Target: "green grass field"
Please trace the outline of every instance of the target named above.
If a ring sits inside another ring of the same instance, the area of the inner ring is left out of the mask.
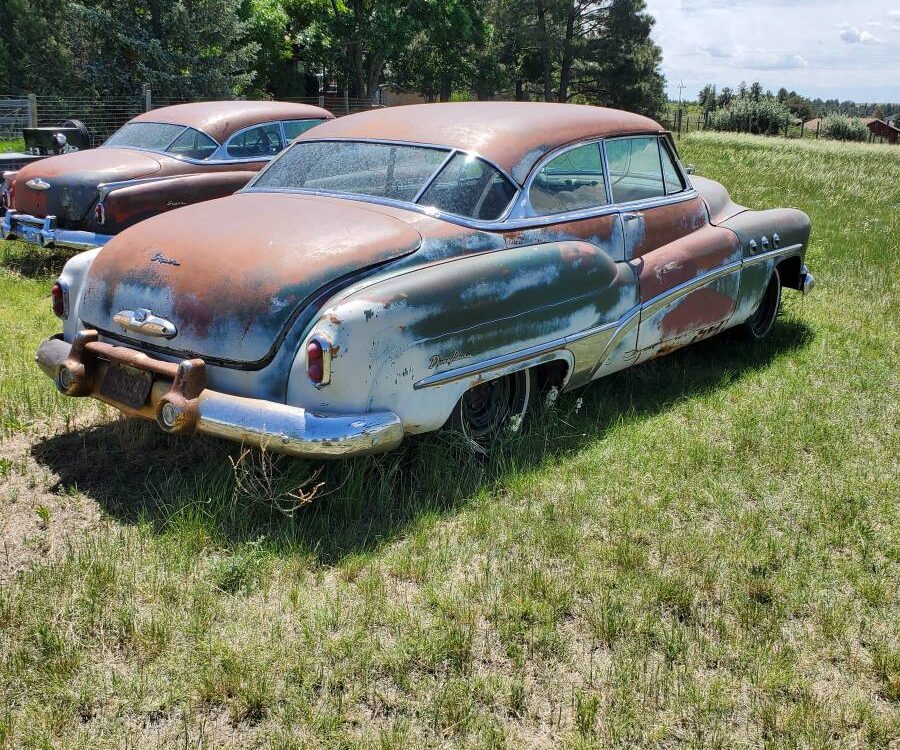
[[[769,340],[751,345],[726,335],[619,374],[556,401],[525,436],[507,444],[488,464],[476,463],[448,436],[419,441],[387,456],[321,466],[251,453],[211,440],[169,440],[152,426],[117,420],[108,409],[59,397],[30,361],[39,339],[56,329],[46,289],[63,259],[10,244],[0,250],[0,510],[4,542],[0,570],[0,748],[520,748],[529,747],[802,748],[897,748],[900,735],[900,261],[900,149],[692,133],[679,142],[685,161],[726,184],[746,206],[800,206],[814,221],[808,261],[819,283],[807,298],[788,292],[782,317]]]

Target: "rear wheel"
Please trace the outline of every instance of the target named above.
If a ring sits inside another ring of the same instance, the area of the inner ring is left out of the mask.
[[[769,333],[773,326],[780,310],[782,287],[778,270],[774,269],[769,282],[756,310],[742,325],[743,330],[750,339],[762,339]]]
[[[484,452],[489,452],[500,438],[506,433],[518,431],[523,423],[535,391],[534,375],[529,369],[518,372],[476,385],[464,394],[457,405],[451,418],[451,425]]]

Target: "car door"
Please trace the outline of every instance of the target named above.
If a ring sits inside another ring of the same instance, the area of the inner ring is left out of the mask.
[[[625,256],[637,275],[641,308],[634,361],[639,362],[712,334],[724,327],[734,310],[739,287],[740,244],[731,232],[710,226],[703,202],[691,188],[678,166],[673,150],[667,140],[653,135],[608,139],[605,145],[612,198],[620,209],[625,237]]]

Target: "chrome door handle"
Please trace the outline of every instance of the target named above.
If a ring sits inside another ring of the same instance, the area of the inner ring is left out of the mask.
[[[636,220],[640,218],[640,214],[636,213],[632,213],[623,213],[622,216],[624,221],[628,222]]]

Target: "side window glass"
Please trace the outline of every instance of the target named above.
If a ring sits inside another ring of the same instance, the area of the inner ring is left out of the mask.
[[[538,215],[550,215],[608,204],[599,144],[591,143],[568,150],[552,160],[542,168],[532,183],[529,194],[531,206]]]
[[[667,146],[661,138],[659,142],[661,160],[666,191],[667,194],[673,194],[683,191],[686,187],[668,146]]]
[[[171,153],[194,159],[206,159],[216,150],[217,144],[210,137],[199,131],[192,128],[188,128],[168,147],[167,151]]]
[[[613,199],[616,203],[622,203],[664,196],[666,193],[661,168],[659,146],[659,139],[653,135],[648,137],[620,138],[608,140],[605,144]]]
[[[288,143],[292,142],[298,136],[315,126],[324,122],[319,119],[312,119],[310,120],[286,121],[282,122],[285,138]]]
[[[249,129],[232,137],[227,146],[227,152],[230,157],[237,158],[250,158],[261,157],[266,158],[278,153],[282,149],[283,145],[281,140],[280,127],[278,123],[270,123]]]

